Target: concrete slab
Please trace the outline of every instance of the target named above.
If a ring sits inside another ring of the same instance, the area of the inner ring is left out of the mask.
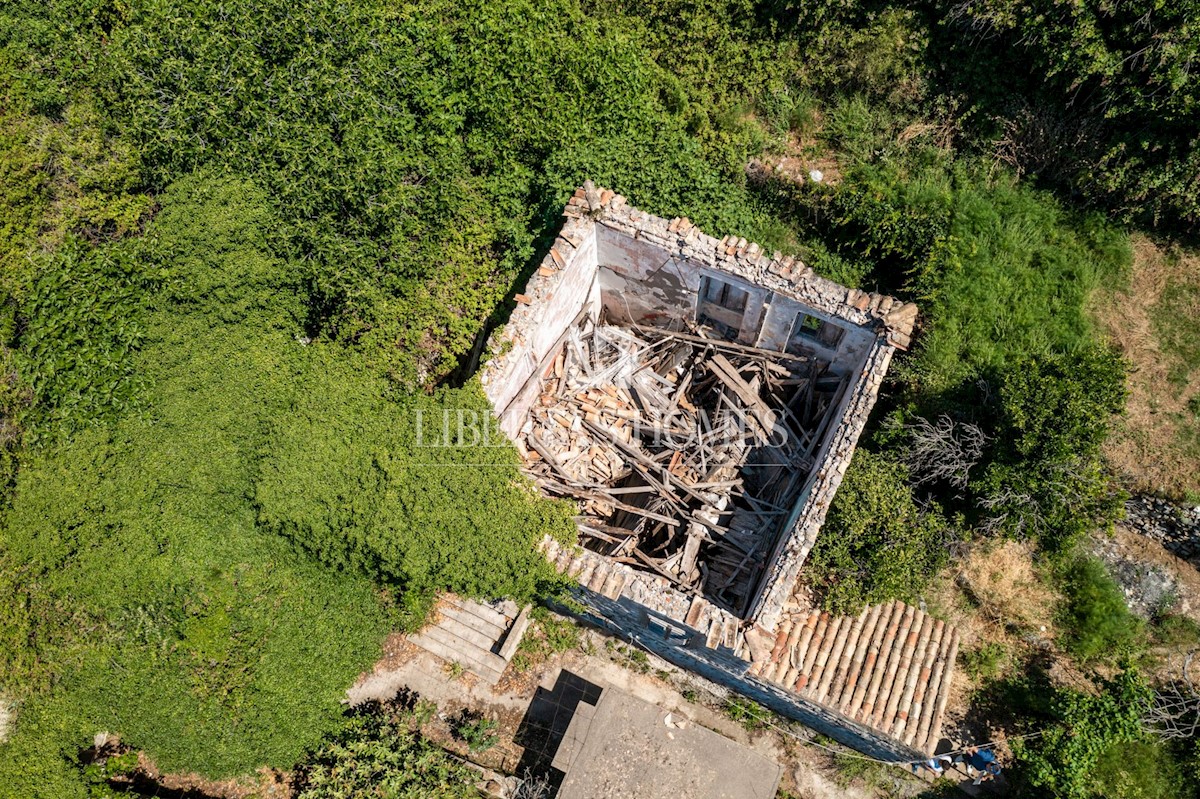
[[[587,727],[587,738],[577,746],[557,799],[712,799],[774,799],[782,772],[782,766],[759,753],[670,712],[609,687],[603,693]]]

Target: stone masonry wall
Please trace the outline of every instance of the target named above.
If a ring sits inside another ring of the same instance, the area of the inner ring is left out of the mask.
[[[1127,525],[1142,534],[1156,540],[1175,555],[1200,565],[1200,506],[1190,507],[1175,504],[1167,500],[1145,495],[1133,496],[1126,504]]]
[[[499,418],[501,429],[514,439],[526,419],[536,393],[537,381],[530,379],[538,374],[564,334],[593,301],[597,270],[595,224],[588,218],[574,217],[567,220],[535,274],[530,278],[521,294],[516,295],[517,304],[507,324],[493,336],[490,342],[490,358],[480,372],[481,383]]]
[[[820,466],[809,479],[800,502],[800,512],[788,535],[778,543],[758,598],[751,611],[750,617],[757,626],[771,631],[775,628],[784,607],[790,599],[802,567],[818,536],[832,502],[851,460],[859,438],[874,405],[894,348],[879,339],[862,366],[856,383],[843,402],[841,423],[823,445],[816,461]]]
[[[707,270],[732,275],[862,330],[877,330],[875,341],[843,403],[844,417],[829,434],[788,529],[776,545],[775,555],[752,606],[751,624],[765,633],[775,628],[852,456],[858,438],[873,405],[894,349],[908,346],[918,310],[910,303],[900,303],[889,297],[846,288],[818,276],[798,260],[776,253],[769,257],[758,245],[736,237],[715,238],[701,232],[686,218],[669,220],[628,207],[624,197],[588,184],[576,192],[564,210],[565,223],[549,254],[527,285],[508,324],[492,338],[492,357],[481,371],[481,380],[501,419],[501,428],[514,437],[519,431],[533,395],[531,379],[568,326],[585,310],[596,283],[598,239],[604,240],[609,251],[628,256],[628,270],[681,258]],[[609,230],[624,235],[631,244],[616,248]],[[677,604],[669,601],[675,589],[667,588],[661,604]]]

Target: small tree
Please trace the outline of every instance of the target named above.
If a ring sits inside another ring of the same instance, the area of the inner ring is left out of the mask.
[[[1113,415],[1123,410],[1125,365],[1113,351],[1095,348],[1067,355],[1041,355],[1010,364],[1000,372],[994,439],[987,467],[971,487],[985,531],[1021,538],[1032,537],[1049,549],[1063,551],[1080,536],[1119,515],[1122,495],[1112,490],[1099,457],[1099,448],[1108,432]]]

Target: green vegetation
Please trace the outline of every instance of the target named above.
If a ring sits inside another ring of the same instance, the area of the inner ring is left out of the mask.
[[[1054,185],[1069,186],[1087,201],[1104,206],[1117,215],[1146,224],[1169,224],[1193,228],[1200,219],[1200,187],[1191,178],[1200,170],[1195,109],[1200,90],[1189,69],[1200,49],[1200,35],[1193,24],[1198,9],[1193,1],[1166,7],[1145,0],[1117,5],[1091,0],[1064,6],[1044,0],[1024,4],[1013,0],[987,0],[957,14],[952,3],[935,3],[948,56],[942,74],[947,92],[965,91],[970,107],[963,116],[973,121],[972,132],[991,140],[998,159]],[[988,32],[982,37],[965,35],[971,30]]]
[[[1103,693],[1091,695],[1065,688],[1055,690],[1047,703],[1045,698],[1036,700],[1045,706],[1043,735],[1014,742],[1020,778],[1031,789],[1066,799],[1098,799],[1102,797],[1183,797],[1187,795],[1176,765],[1162,746],[1145,737],[1138,721],[1149,697],[1149,689],[1143,679],[1134,672],[1123,672],[1111,681],[1102,685]]]
[[[920,587],[946,560],[947,523],[938,513],[923,511],[916,505],[906,480],[907,472],[903,466],[888,458],[866,450],[859,450],[849,468],[809,560],[808,576],[823,592],[825,606],[834,612],[853,613],[865,603],[874,603],[897,597],[911,598]]]
[[[414,408],[484,407],[475,390],[396,403],[385,400],[386,384],[324,344],[298,342],[284,264],[268,252],[263,231],[273,226],[262,192],[244,181],[200,175],[171,187],[150,235],[133,248],[123,244],[100,264],[137,263],[160,284],[135,308],[115,298],[94,305],[142,330],[138,348],[120,351],[145,384],[139,409],[108,410],[113,422],[55,434],[23,464],[4,539],[5,577],[19,603],[4,605],[5,692],[24,701],[0,784],[19,787],[27,779],[68,797],[72,752],[97,729],[117,730],[151,754],[160,768],[226,775],[251,771],[264,762],[286,768],[336,720],[338,697],[375,654],[397,604],[367,581],[370,574],[417,620],[434,587],[451,587],[468,594],[531,596],[552,573],[532,548],[541,531],[566,529],[563,514],[518,484],[514,456],[506,450],[417,449]],[[73,407],[78,391],[60,380],[39,406],[54,412]],[[468,459],[491,458],[492,469],[462,468]],[[53,412],[41,429],[62,430]],[[336,567],[324,568],[288,542]],[[481,502],[465,507],[458,498],[475,494]],[[65,315],[87,304],[59,305]]]
[[[581,630],[575,622],[568,618],[558,616],[542,606],[537,606],[530,609],[530,624],[525,633],[512,660],[513,667],[520,672],[524,672],[544,662],[554,655],[563,653],[579,648],[582,642]]]
[[[1123,281],[1130,259],[1127,237],[1106,219],[1194,234],[1198,214],[1194,0],[1173,6],[983,2],[966,9],[938,1],[898,7],[836,2],[514,0],[505,4],[306,0],[56,1],[0,4],[0,390],[0,693],[18,703],[14,735],[0,747],[0,795],[74,797],[88,791],[76,755],[97,730],[112,730],[163,768],[222,777],[268,765],[286,769],[326,739],[324,767],[307,766],[311,797],[350,792],[373,770],[424,769],[454,786],[453,769],[399,723],[358,720],[339,734],[338,700],[392,627],[420,622],[436,590],[530,599],[558,585],[533,546],[543,534],[571,536],[570,509],[536,498],[507,447],[477,447],[472,432],[431,448],[424,421],[451,412],[486,420],[487,403],[459,368],[547,246],[565,198],[585,177],[623,192],[639,206],[805,257],[823,275],[920,303],[923,317],[913,353],[897,360],[881,409],[888,420],[856,455],[811,561],[827,607],[843,610],[895,596],[914,598],[944,561],[946,541],[983,535],[1031,538],[1067,573],[1069,645],[1086,662],[1137,643],[1100,572],[1073,557],[1076,541],[1120,509],[1098,453],[1111,416],[1122,408],[1124,364],[1100,345],[1084,310],[1090,292]],[[1194,285],[1166,287],[1154,318],[1182,392],[1195,373]],[[956,469],[938,475],[906,455],[922,426],[946,417]],[[576,628],[544,617],[518,658],[527,663],[579,644]],[[783,152],[830,175],[820,184],[746,170]],[[1046,791],[1076,796],[1052,759],[1034,769]],[[1096,770],[1122,785],[1115,757],[1096,752]],[[436,794],[397,775],[395,792]],[[633,648],[621,656],[648,672],[646,654]],[[992,653],[978,652],[980,674],[991,673]]]
[[[451,731],[455,738],[467,744],[470,751],[474,753],[486,751],[499,742],[499,736],[497,732],[499,726],[497,720],[485,718],[481,714],[464,709],[451,724]]]
[[[417,797],[424,799],[474,799],[478,794],[475,784],[477,774],[422,736],[409,711],[388,705],[368,707],[355,713],[307,756],[297,769],[297,799],[338,799],[344,797],[372,795],[385,799]]]
[[[1091,796],[1119,799],[1176,799],[1187,796],[1191,793],[1184,767],[1174,759],[1163,744],[1148,740],[1139,740],[1134,742],[1112,744],[1099,756],[1092,774]]]
[[[770,714],[765,708],[752,700],[740,695],[732,694],[725,701],[722,707],[727,717],[745,727],[748,731],[752,731],[765,728]]]
[[[960,663],[970,676],[977,681],[984,681],[994,679],[1003,671],[1009,658],[1009,654],[1003,644],[993,642],[982,644],[976,648],[965,651],[960,655]]]
[[[1106,571],[1102,562],[1096,558],[1080,555],[1070,566],[1063,585],[1067,601],[1061,624],[1067,635],[1065,643],[1069,651],[1083,663],[1091,663],[1099,659],[1112,660],[1132,653],[1135,647],[1143,643],[1144,633],[1143,625],[1130,611],[1120,588]]]

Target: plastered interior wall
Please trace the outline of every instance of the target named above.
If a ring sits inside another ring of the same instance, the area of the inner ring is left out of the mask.
[[[520,326],[511,318],[508,327],[515,331],[508,339],[502,362],[490,365],[485,390],[495,409],[503,432],[515,438],[526,419],[538,392],[539,377],[552,353],[556,352],[563,337],[582,312],[597,313],[600,296],[596,276],[597,270],[595,224],[579,223],[580,234],[578,246],[564,246],[556,243],[555,255],[563,260],[560,268],[543,265],[526,286],[526,293],[519,298],[520,305],[513,315]],[[547,260],[554,265],[557,259],[548,255]]]
[[[708,277],[728,283],[746,292],[748,297],[744,313],[740,315],[740,342],[754,346],[767,300],[773,292],[742,279],[707,267],[690,259],[670,254],[659,245],[642,241],[600,223],[596,235],[602,307],[608,319],[617,323],[654,326],[679,330],[686,323],[695,321],[703,277]]]
[[[804,343],[817,357],[830,362],[830,372],[841,375],[859,368],[877,336],[875,332],[833,317],[810,306],[739,277],[667,251],[659,245],[634,238],[600,223],[595,231],[602,307],[607,318],[618,323],[681,329],[684,322],[695,322],[703,278],[718,280],[746,292],[748,296],[744,313],[732,314],[710,306],[707,313],[738,328],[740,343],[781,352],[786,348],[798,315],[802,313],[836,325],[844,332],[836,348],[830,348],[808,339]]]
[[[845,322],[781,294],[772,292],[756,345],[762,348],[781,351],[785,349],[799,314],[804,314],[838,326],[843,332],[836,348],[823,347],[819,342],[806,339],[803,344],[814,352],[815,356],[830,363],[829,372],[842,375],[859,369],[878,336],[875,332]]]

